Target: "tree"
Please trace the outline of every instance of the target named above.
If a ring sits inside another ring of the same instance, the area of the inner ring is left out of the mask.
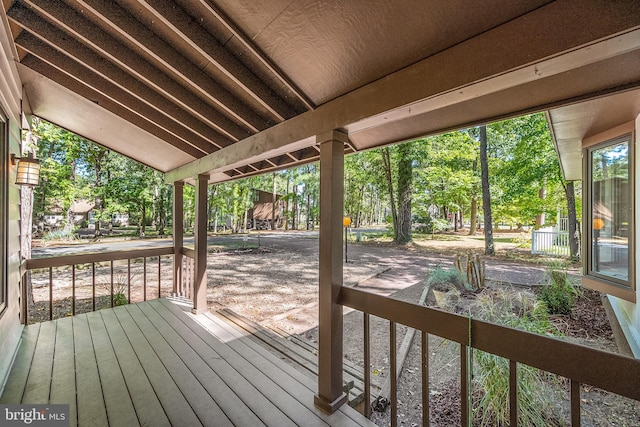
[[[579,244],[580,238],[577,220],[574,183],[573,181],[568,181],[563,183],[563,188],[564,186],[567,201],[568,215],[568,225],[569,241],[570,257],[576,260],[579,256]]]
[[[487,150],[487,130],[485,125],[479,127],[480,145],[481,179],[483,204],[484,220],[485,251],[485,255],[494,255],[495,251],[493,238],[493,234],[490,187],[489,182],[489,172]]]
[[[412,221],[411,212],[413,163],[411,142],[407,142],[394,147],[395,161],[392,165],[391,149],[387,147],[383,148],[381,152],[388,187],[389,197],[392,213],[394,233],[394,242],[398,244],[405,244],[411,241],[411,231]],[[397,182],[394,186],[394,171],[397,178]]]

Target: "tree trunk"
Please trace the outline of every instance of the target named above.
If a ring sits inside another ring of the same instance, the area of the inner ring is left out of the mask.
[[[140,230],[140,236],[143,237],[145,236],[146,228],[146,204],[143,200],[141,208]]]
[[[311,219],[311,192],[310,194],[307,190],[307,229],[308,231],[310,227],[311,229],[311,223],[310,225]]]
[[[542,227],[544,225],[545,221],[545,215],[544,211],[539,213],[536,216],[536,221],[535,228],[538,229]],[[539,193],[539,198],[543,201],[546,197],[546,189],[544,186],[540,188]]]
[[[485,255],[494,255],[495,252],[492,227],[493,227],[491,207],[491,201],[489,184],[488,169],[487,146],[487,137],[486,126],[483,125],[479,128],[480,132],[480,152],[481,174],[483,205],[484,219],[485,251]]]
[[[289,197],[287,197],[285,203],[284,211],[283,215],[284,217],[284,226],[285,230],[289,230],[289,223],[288,219],[289,213]],[[290,179],[289,173],[287,173],[286,190],[285,194],[289,195],[289,191]]]
[[[477,197],[473,196],[471,201],[470,212],[470,224],[469,235],[471,236],[475,235],[477,226]]]
[[[243,226],[243,233],[246,233],[247,231],[248,213],[248,209],[245,209],[244,215]]]
[[[412,190],[412,166],[413,160],[411,154],[411,147],[410,143],[404,143],[398,146],[398,151],[400,156],[398,162],[398,218],[399,226],[396,232],[395,242],[399,244],[404,244],[411,241],[411,227],[412,223],[411,212]]]
[[[293,194],[294,192],[293,199],[292,220],[292,224],[291,228],[296,231],[299,227],[298,218],[298,200],[297,193],[298,185],[294,183],[293,188]]]
[[[385,146],[381,151],[385,173],[387,180],[388,190],[389,194],[392,217],[392,224],[395,232],[398,228],[398,216],[396,207],[395,200],[393,185],[392,173],[390,157],[389,148]]]
[[[576,259],[580,257],[579,251],[580,231],[577,222],[577,217],[575,199],[574,181],[568,181],[564,186],[567,201],[568,215],[568,226],[569,238],[570,256],[572,259]]]
[[[271,230],[275,230],[276,227],[275,222],[276,202],[276,174],[274,171],[273,176],[273,181],[272,202],[271,223]]]

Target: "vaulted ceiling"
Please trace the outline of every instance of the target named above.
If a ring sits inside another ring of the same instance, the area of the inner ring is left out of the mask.
[[[640,87],[640,1],[494,0],[489,2],[405,0],[147,0],[3,0],[25,95],[24,106],[34,114],[167,173],[167,181],[189,179],[198,174],[210,174],[212,183],[318,160],[316,135],[336,129],[346,133],[345,152],[362,150],[411,138],[592,98]]]

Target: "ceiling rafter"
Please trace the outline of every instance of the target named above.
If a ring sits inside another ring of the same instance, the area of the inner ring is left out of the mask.
[[[183,54],[191,58],[192,62],[205,60],[204,67],[205,71],[213,72],[218,78],[225,79],[232,85],[239,88],[239,92],[254,103],[259,104],[275,121],[280,122],[295,115],[295,111],[273,92],[227,50],[208,32],[187,13],[170,0],[155,0],[151,2],[141,2],[134,0],[120,0],[120,4],[127,4],[129,10],[138,6],[150,13],[159,21],[154,23],[157,27],[160,22],[166,26],[170,34],[176,35],[189,47]]]
[[[199,150],[153,123],[136,113],[124,107],[108,98],[81,82],[68,76],[68,75],[32,55],[28,55],[22,60],[22,64],[41,74],[46,76],[55,82],[63,86],[85,98],[91,100],[105,109],[136,125],[145,131],[161,139],[182,151],[196,158],[202,157],[203,153]]]
[[[188,128],[184,127],[163,115],[158,111],[149,107],[141,101],[136,99],[112,83],[100,77],[90,69],[71,60],[65,60],[64,55],[29,34],[23,34],[17,40],[18,44],[34,56],[63,72],[73,79],[77,80],[116,103],[153,123],[157,123],[158,127],[162,128],[180,138],[190,145],[198,149],[200,153],[196,158],[213,152],[217,149],[207,140],[194,133]],[[81,80],[76,76],[82,76]]]
[[[196,139],[204,139],[206,143],[200,146],[197,142],[193,143],[208,152],[213,152],[211,145],[220,148],[230,145],[232,141],[196,118],[148,87],[119,68],[105,61],[93,51],[85,47],[74,39],[70,38],[41,18],[32,14],[20,20],[20,25],[25,26],[30,32],[24,32],[15,40],[18,46],[40,57],[47,56],[46,61],[66,66],[68,61],[67,57],[62,56],[54,62],[55,51],[49,47],[49,44],[117,86],[122,90],[133,96],[166,116],[163,120],[173,121],[195,133]],[[83,80],[86,73],[82,73],[77,76]],[[37,49],[41,54],[36,53],[33,49]],[[47,42],[46,46],[38,46]]]
[[[133,51],[142,55],[146,60],[179,80],[194,93],[211,105],[215,105],[227,117],[253,132],[265,129],[272,124],[236,98],[224,87],[206,74],[195,64],[188,59],[171,43],[166,42],[155,33],[143,22],[134,16],[135,9],[125,9],[114,1],[107,2],[99,0],[66,0],[71,4],[76,5],[86,15],[92,16],[92,21],[103,28],[103,30],[126,45],[130,46]]]
[[[21,7],[29,12],[21,3],[27,3],[40,15],[97,52],[106,59],[113,62],[149,86],[180,105],[234,141],[242,139],[251,134],[247,129],[242,127],[201,99],[193,94],[150,63],[108,34],[96,27],[94,23],[81,16],[74,10],[54,0],[22,0],[12,6],[7,15],[13,17]]]
[[[311,110],[315,109],[315,105],[306,94],[295,85],[288,76],[284,73],[246,37],[244,33],[210,0],[176,0],[185,7],[187,4],[191,7],[197,7],[204,12],[203,15],[213,19],[221,25],[231,34],[233,39],[240,43],[246,51],[262,65],[277,80],[287,89],[306,110]]]

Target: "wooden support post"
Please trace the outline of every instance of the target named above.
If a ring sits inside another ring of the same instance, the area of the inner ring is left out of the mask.
[[[194,244],[195,262],[194,275],[193,306],[192,313],[197,314],[204,312],[208,309],[207,304],[207,200],[207,191],[209,175],[198,175],[196,179],[195,223],[194,236]]]
[[[343,372],[342,368],[343,350],[343,309],[337,302],[343,282],[342,247],[344,174],[344,144],[347,139],[346,135],[337,131],[332,131],[317,137],[317,142],[320,146],[320,221],[321,225],[319,235],[319,329],[318,392],[314,399],[317,406],[328,413],[333,413],[348,400],[343,391]]]
[[[183,295],[183,271],[182,267],[183,261],[183,256],[182,252],[184,235],[184,204],[183,195],[184,183],[180,181],[174,182],[173,207],[173,240],[174,254],[173,277],[173,287],[172,292],[173,296]]]

